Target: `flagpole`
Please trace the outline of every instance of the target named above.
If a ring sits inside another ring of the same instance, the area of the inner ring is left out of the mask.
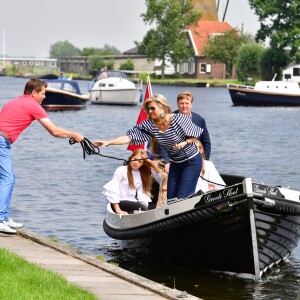
[[[5,51],[6,46],[5,43],[6,38],[5,37],[5,28],[3,28],[3,69],[5,69],[6,62],[5,59],[6,54]]]
[[[149,97],[153,96],[152,95],[152,88],[150,80],[150,75],[148,72],[147,77],[147,85],[149,88]],[[145,98],[144,101],[146,100]]]

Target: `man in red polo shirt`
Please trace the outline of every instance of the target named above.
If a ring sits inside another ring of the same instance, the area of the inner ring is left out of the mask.
[[[0,232],[10,234],[15,234],[17,229],[22,227],[22,224],[14,222],[9,216],[9,208],[13,190],[15,179],[12,163],[11,152],[11,145],[16,141],[18,137],[34,120],[38,120],[47,131],[53,136],[61,138],[73,138],[76,142],[80,142],[84,140],[84,136],[76,132],[67,130],[56,126],[48,117],[46,111],[42,108],[41,104],[45,98],[45,90],[47,86],[46,82],[36,79],[32,79],[25,84],[24,95],[10,101],[4,105],[0,112]]]

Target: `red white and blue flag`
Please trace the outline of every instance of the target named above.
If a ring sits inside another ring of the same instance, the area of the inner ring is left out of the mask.
[[[150,77],[151,76],[147,75],[147,84],[144,97],[144,102],[149,98],[152,96],[152,90],[151,86]],[[140,124],[143,121],[148,119],[148,116],[146,112],[142,107],[141,110],[137,120],[136,124]],[[132,145],[130,143],[127,149],[132,151],[132,152],[139,148],[145,149],[146,148],[146,144]]]

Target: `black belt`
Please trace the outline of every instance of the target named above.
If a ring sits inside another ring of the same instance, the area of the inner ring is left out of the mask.
[[[5,132],[0,131],[0,135],[4,137],[5,139],[11,143],[12,143],[12,141],[10,137],[4,133]]]

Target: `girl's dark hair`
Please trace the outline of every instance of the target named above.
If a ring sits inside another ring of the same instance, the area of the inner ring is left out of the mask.
[[[40,92],[42,89],[42,87],[47,87],[47,83],[41,80],[37,79],[30,79],[26,84],[24,90],[24,94],[26,94],[30,95],[33,91]]]
[[[161,175],[165,175],[163,171],[154,164],[149,158],[147,153],[144,149],[138,148],[129,156],[128,161],[132,160],[135,156],[139,155],[144,159],[142,165],[139,169],[141,176],[143,187],[144,192],[150,195],[151,197],[151,188],[153,180],[151,169],[151,168],[155,170],[157,172],[163,174]],[[132,168],[130,164],[130,162],[127,166],[127,174],[129,185],[129,187],[133,189],[135,188],[134,183],[134,181],[132,173]]]

